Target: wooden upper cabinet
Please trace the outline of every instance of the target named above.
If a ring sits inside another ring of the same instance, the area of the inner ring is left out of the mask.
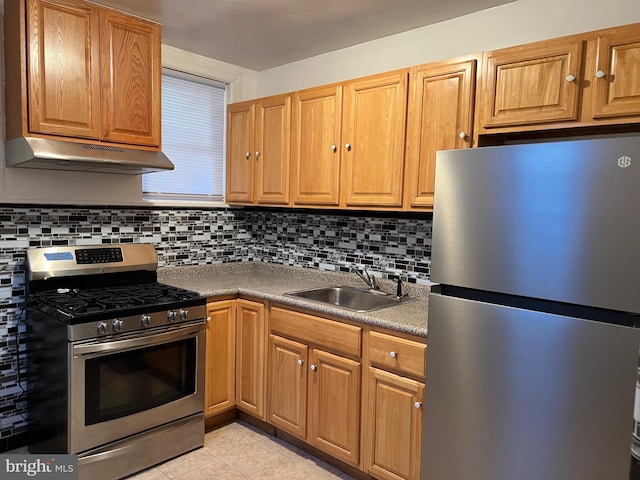
[[[408,70],[402,70],[351,81],[344,86],[342,143],[342,185],[343,205],[347,207],[398,207],[402,207],[408,76]]]
[[[157,150],[161,142],[161,27],[157,24],[82,0],[14,0],[5,4],[5,60],[7,111],[7,139],[23,136],[52,136],[67,140],[76,139],[89,143],[120,144]]]
[[[255,183],[257,204],[288,204],[290,199],[291,117],[291,95],[284,95],[265,99],[257,104],[255,108],[255,147],[256,179]]]
[[[414,67],[411,71],[409,81],[409,96],[407,130],[405,202],[409,208],[433,208],[435,180],[435,167],[436,151],[441,150],[467,148],[471,147],[473,136],[473,110],[477,58],[468,58],[430,64]]]
[[[285,205],[290,202],[291,136],[291,95],[287,94],[257,100],[231,104],[227,108],[227,167],[226,200],[230,203],[248,204]]]
[[[318,205],[335,206],[339,205],[341,155],[342,149],[340,145],[342,125],[342,85],[315,88],[298,92],[294,95],[293,116],[293,201],[294,205]]]
[[[596,67],[594,71],[588,73],[592,78],[595,88],[594,93],[593,118],[597,119],[617,117],[623,117],[640,114],[640,25],[634,28],[626,28],[607,34],[599,35],[597,39],[597,50]]]
[[[249,203],[253,202],[254,152],[253,134],[254,122],[254,103],[250,101],[228,105],[227,110],[227,142],[226,149],[227,163],[226,186],[226,200],[230,202]]]
[[[27,37],[29,54],[27,63],[28,87],[28,128],[30,132],[94,139],[98,140],[101,136],[99,48],[99,20],[98,9],[94,4],[72,1],[55,1],[27,0]]]
[[[100,24],[102,63],[102,105],[103,139],[109,141],[130,144],[160,146],[161,130],[161,30],[159,25],[112,10],[100,9]]]
[[[484,81],[482,91],[482,108],[481,125],[485,128],[578,120],[580,103],[583,63],[583,40],[572,37],[529,44],[484,53],[483,69]]]

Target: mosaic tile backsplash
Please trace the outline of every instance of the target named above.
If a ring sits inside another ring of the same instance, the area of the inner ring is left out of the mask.
[[[200,209],[91,208],[71,207],[0,206],[0,453],[25,443],[26,424],[24,324],[24,252],[26,248],[62,245],[83,245],[101,243],[153,243],[159,256],[159,267],[249,261],[256,261],[327,270],[344,271],[364,267],[382,277],[401,275],[406,282],[428,283],[431,245],[431,220],[428,214],[398,218],[385,214],[350,214],[283,210],[245,209],[204,210]]]

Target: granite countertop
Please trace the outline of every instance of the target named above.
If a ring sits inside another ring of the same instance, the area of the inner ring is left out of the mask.
[[[256,262],[243,262],[211,265],[158,268],[158,281],[175,286],[199,292],[202,296],[211,297],[239,294],[301,308],[317,312],[420,336],[427,337],[427,312],[429,287],[403,283],[405,290],[413,300],[396,306],[368,312],[357,312],[322,303],[294,297],[284,296],[284,293],[319,287],[345,285],[360,287],[365,286],[362,280],[353,273],[332,272]],[[377,279],[381,289],[386,292],[395,292],[395,282]]]

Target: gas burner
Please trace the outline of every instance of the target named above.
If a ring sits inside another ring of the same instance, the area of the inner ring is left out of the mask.
[[[126,285],[96,287],[87,289],[77,288],[59,288],[34,294],[30,297],[31,301],[44,307],[49,311],[63,319],[74,323],[81,322],[83,318],[94,320],[97,315],[109,315],[115,317],[149,312],[160,309],[168,309],[179,308],[182,303],[191,303],[196,300],[202,300],[198,293],[159,283]]]

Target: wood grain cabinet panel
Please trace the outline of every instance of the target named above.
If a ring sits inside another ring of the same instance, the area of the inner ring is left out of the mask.
[[[435,188],[435,163],[437,151],[471,147],[473,136],[473,114],[476,68],[477,58],[469,58],[435,63],[414,67],[411,71],[409,81],[409,95],[407,127],[405,198],[405,205],[409,208],[432,208]]]
[[[256,192],[256,199],[258,204],[288,204],[290,199],[290,162],[291,154],[290,150],[291,138],[291,95],[285,95],[266,99],[258,103],[255,110],[256,120],[255,124],[256,132],[255,148],[256,176],[255,186]]]
[[[574,38],[566,39],[552,40],[488,52],[484,53],[484,84],[482,92],[483,104],[481,124],[485,128],[565,121],[578,121],[581,92],[580,86],[583,67],[583,40]]]
[[[307,411],[307,403],[308,347],[303,344],[271,334],[269,342],[269,370],[268,419],[269,423],[301,439],[305,440],[307,423],[306,419]]]
[[[236,304],[235,300],[207,303],[206,360],[206,374],[205,415],[213,415],[231,409],[235,407],[235,360],[236,316],[235,312]]]
[[[285,205],[290,203],[291,113],[291,95],[286,94],[253,101],[243,102],[227,105],[227,155],[226,200],[230,203],[244,204]]]
[[[420,465],[422,422],[422,403],[424,395],[424,384],[420,382],[370,367],[369,372],[369,398],[370,408],[367,435],[370,445],[365,456],[366,469],[374,477],[381,480],[420,480]]]
[[[343,204],[347,207],[402,207],[403,197],[404,154],[405,150],[408,79],[408,70],[401,70],[348,82],[344,87],[342,143],[342,184]]]
[[[295,93],[293,108],[293,204],[298,205],[315,205],[338,206],[340,199],[341,148],[340,147],[342,123],[342,86],[338,85],[310,89]]]
[[[254,123],[254,112],[255,106],[253,102],[244,102],[227,105],[227,134],[226,157],[227,164],[226,181],[226,201],[233,203],[252,203],[254,198],[253,183],[255,165],[254,156],[254,139],[253,135]]]
[[[600,35],[597,39],[597,54],[595,71],[588,73],[593,75],[593,80],[595,87],[595,98],[593,108],[593,119],[624,117],[640,114],[640,26],[612,33]]]
[[[316,349],[311,349],[309,373],[308,414],[308,439],[310,443],[336,458],[343,461],[357,466],[359,462],[360,408],[361,362],[335,355]]]
[[[100,30],[102,59],[102,107],[103,139],[109,141],[137,145],[159,146],[161,137],[161,30],[159,25],[112,10],[100,9]]]
[[[99,41],[100,27],[98,9],[94,4],[76,1],[57,1],[27,0],[28,72],[28,127],[30,132],[85,138],[99,140],[101,135],[100,98],[100,62]],[[19,2],[14,0],[12,8]]]
[[[266,401],[265,392],[266,370],[266,330],[264,304],[238,298],[236,308],[236,406],[240,409],[265,421],[266,417],[265,405]]]

